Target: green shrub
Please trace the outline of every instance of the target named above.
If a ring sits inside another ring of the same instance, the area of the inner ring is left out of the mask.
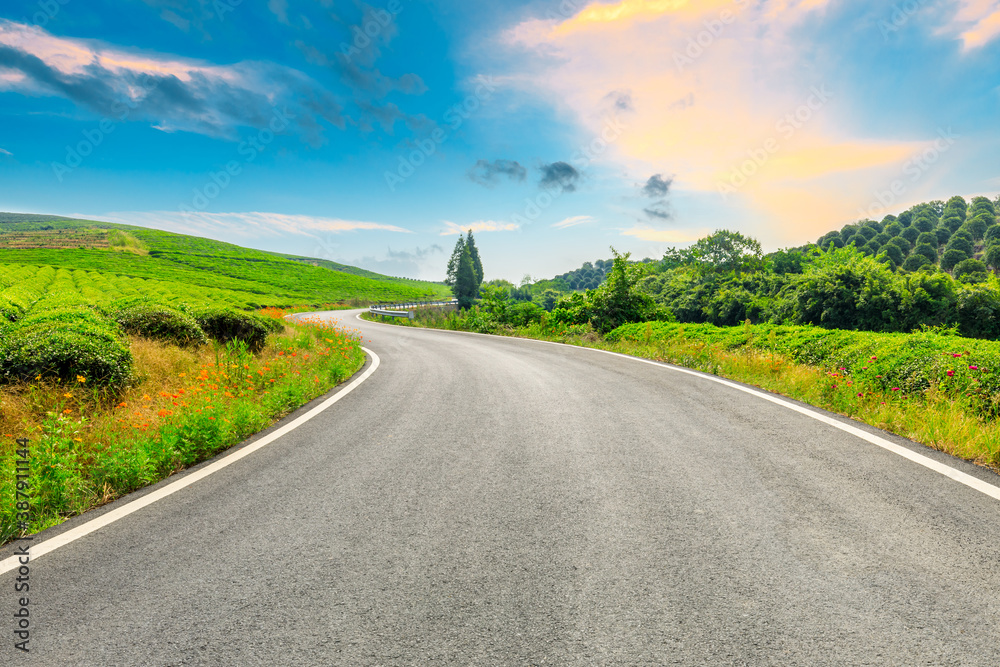
[[[881,247],[875,239],[873,239],[866,244],[862,249],[863,252],[871,256],[875,256],[880,252]]]
[[[839,232],[835,231],[831,231],[818,239],[817,244],[821,249],[827,249],[831,243],[839,249],[845,245],[845,241]]]
[[[147,302],[114,312],[113,318],[126,332],[148,338],[167,341],[180,346],[204,345],[208,341],[205,333],[194,318],[166,305],[153,302]]]
[[[960,216],[956,214],[949,214],[942,217],[941,221],[941,225],[949,231],[949,233],[953,233],[959,229],[965,222],[964,214]]]
[[[285,322],[282,320],[257,313],[248,313],[256,318],[267,328],[270,333],[281,333],[285,331]]]
[[[984,235],[984,240],[987,245],[989,245],[995,242],[1000,241],[1000,224],[995,224],[988,227]]]
[[[858,228],[856,235],[862,237],[866,243],[867,242],[874,238],[879,232],[870,226],[866,225],[863,225]]]
[[[962,230],[955,233],[949,241],[946,247],[946,252],[953,249],[963,251],[967,257],[972,256],[974,249],[973,241],[970,235]]]
[[[974,259],[964,259],[955,265],[953,271],[953,275],[957,280],[972,274],[982,274],[982,279],[976,279],[975,282],[981,282],[986,279],[986,274],[988,270],[986,266],[982,261]]]
[[[132,379],[132,355],[116,324],[85,308],[76,308],[35,312],[5,329],[0,345],[0,376],[5,382],[34,380],[39,376],[58,379],[65,382],[77,382],[78,375],[91,385],[118,387],[125,385]]]
[[[25,314],[25,309],[17,304],[12,302],[8,299],[6,297],[0,296],[0,325],[4,321],[13,322],[21,318]]]
[[[720,289],[709,301],[704,310],[706,318],[711,323],[722,326],[732,326],[742,322],[748,318],[754,321],[760,321],[762,309],[758,299],[746,288],[739,286]]]
[[[0,294],[0,317],[9,321],[15,321],[24,316],[35,302],[39,299],[40,295],[33,290],[22,285],[14,285],[3,290]]]
[[[64,289],[59,289],[47,293],[31,306],[29,313],[33,314],[50,311],[77,310],[93,310],[93,305],[74,290]]]
[[[679,324],[655,322],[623,325],[606,335],[609,342],[630,341],[637,343],[655,344],[678,340],[716,345],[726,349],[750,348],[782,354],[799,363],[836,369],[855,380],[862,380],[868,386],[889,392],[920,393],[933,386],[967,405],[980,417],[996,418],[1000,409],[1000,342],[968,339],[955,336],[953,330],[928,328],[916,333],[881,333],[822,329],[817,327],[785,326],[765,324],[722,328],[707,324]],[[983,304],[991,299],[984,289],[965,289],[966,297]]]
[[[274,326],[266,322],[269,318],[255,314],[228,308],[211,307],[193,311],[193,316],[197,323],[206,334],[215,340],[223,343],[235,340],[243,341],[251,351],[256,352],[263,348],[268,334],[272,332]]]
[[[927,257],[922,254],[917,254],[915,253],[908,256],[904,261],[902,265],[902,268],[907,271],[916,271],[926,265],[930,265],[933,263]]]
[[[950,271],[956,267],[960,263],[970,258],[968,253],[961,249],[957,248],[950,248],[945,251],[941,258],[940,265],[943,270]]]
[[[932,263],[936,263],[938,258],[936,246],[933,246],[929,244],[919,244],[913,249],[913,254],[918,255],[922,255],[928,259]]]
[[[983,258],[987,266],[995,270],[1000,268],[1000,243],[993,243],[987,247],[986,251]]]
[[[934,233],[936,237],[938,245],[942,245],[947,243],[949,241],[952,234],[951,230],[945,226],[940,226],[935,229]]]
[[[908,255],[912,249],[913,245],[902,236],[896,236],[890,239],[889,243],[898,247],[904,256],[904,257]]]
[[[940,272],[930,274],[922,271],[917,271],[904,277],[903,299],[900,308],[902,318],[901,331],[914,331],[925,325],[938,326],[954,325],[957,320],[957,285],[947,274]]]
[[[641,266],[629,264],[629,252],[622,255],[612,248],[613,260],[612,268],[607,274],[606,280],[597,289],[588,291],[586,298],[586,309],[591,324],[598,332],[605,333],[627,322],[640,322],[652,320],[673,320],[673,314],[667,309],[657,304],[652,297],[638,289],[638,284],[644,276],[644,270]]]
[[[958,317],[959,329],[963,336],[982,338],[995,338],[1000,335],[1000,293],[987,285],[979,284],[965,287],[958,293]]]
[[[994,205],[988,198],[981,196],[977,196],[972,199],[971,208],[968,214],[970,217],[974,217],[979,214],[985,212],[995,217],[996,215],[996,211]]]
[[[536,323],[541,321],[546,312],[541,306],[532,302],[522,302],[515,305],[511,310],[510,319],[514,327],[525,327],[533,323]]]
[[[981,214],[964,223],[972,235],[974,240],[981,240],[990,226],[996,224],[996,219],[985,214]]]
[[[895,268],[901,265],[904,260],[904,255],[897,245],[893,244],[888,244],[882,248],[882,252],[889,261],[892,267]]]
[[[889,268],[871,258],[858,255],[856,251],[846,248],[818,258],[803,275],[795,292],[795,319],[799,323],[835,328],[874,330],[896,330],[898,326],[897,318],[902,297],[899,281]]]
[[[140,306],[156,303],[156,301],[147,295],[131,295],[118,298],[98,308],[102,312],[112,318],[115,313]]]

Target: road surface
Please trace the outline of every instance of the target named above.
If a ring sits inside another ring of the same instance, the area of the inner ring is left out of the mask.
[[[2,665],[951,665],[1000,665],[1000,504],[996,499],[812,418],[712,381],[641,362],[573,347],[358,322],[351,313],[330,313],[359,328],[381,364],[367,380],[313,420],[213,475],[31,562],[31,653],[14,650],[15,571],[0,575]],[[38,540],[54,537],[144,494],[146,490],[42,534]],[[996,475],[935,453],[927,455],[996,485]]]

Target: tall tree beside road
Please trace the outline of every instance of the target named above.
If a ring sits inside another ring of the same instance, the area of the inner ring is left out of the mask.
[[[452,288],[460,309],[465,310],[469,308],[479,296],[479,284],[472,257],[468,244],[465,244],[462,250],[454,283]]]
[[[476,275],[477,287],[482,285],[484,274],[482,262],[477,248],[473,236],[471,229],[470,228],[464,245],[469,249],[474,271]]]
[[[461,261],[461,258],[466,245],[464,238],[460,234],[448,263],[445,284],[454,288]]]

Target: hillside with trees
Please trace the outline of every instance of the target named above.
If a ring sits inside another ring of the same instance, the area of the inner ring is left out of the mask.
[[[1000,228],[997,224],[997,203],[981,196],[968,204],[959,196],[947,201],[925,203],[879,221],[864,220],[822,236],[815,245],[762,255],[759,244],[734,232],[720,231],[686,249],[668,252],[656,272],[646,277],[640,287],[669,309],[678,321],[733,325],[744,321],[815,325],[827,328],[893,332],[908,332],[925,327],[956,328],[962,335],[983,338],[1000,337],[1000,285],[995,274],[1000,267]]]
[[[880,221],[866,220],[846,226],[839,231],[832,231],[820,238],[816,245],[825,249],[832,245],[838,249],[850,244],[895,269],[914,271],[928,265],[935,265],[957,278],[970,274],[985,274],[988,269],[995,270],[1000,267],[1000,247],[990,250],[1000,242],[1000,228],[997,224],[997,209],[1000,204],[1000,197],[992,201],[985,197],[976,197],[968,204],[963,197],[955,196],[946,202],[935,201],[918,205],[896,216],[888,215]]]
[[[759,242],[738,232],[720,230],[687,248],[670,250],[658,261],[631,262],[617,254],[615,260],[601,260],[557,277],[516,287],[505,281],[492,281],[492,287],[506,289],[510,301],[530,301],[567,324],[589,323],[603,330],[593,315],[615,261],[627,263],[636,290],[650,297],[657,304],[656,319],[729,326],[745,322],[813,325],[834,329],[899,332],[936,328],[978,338],[1000,338],[1000,226],[998,222],[999,198],[974,197],[970,202],[956,195],[948,200],[923,203],[879,221],[864,219],[823,235],[815,244],[764,254]]]

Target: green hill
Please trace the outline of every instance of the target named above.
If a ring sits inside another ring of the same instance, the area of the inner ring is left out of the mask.
[[[953,196],[946,202],[940,200],[919,204],[897,215],[886,215],[881,221],[863,220],[847,225],[838,231],[831,231],[819,238],[817,244],[820,248],[855,246],[865,254],[879,259],[893,268],[913,271],[925,266],[936,266],[957,276],[972,273],[985,273],[987,268],[1000,269],[1000,247],[991,252],[1000,240],[1000,227],[997,223],[997,208],[1000,204],[1000,197],[992,201],[986,197],[974,197],[970,203],[960,196]]]
[[[0,284],[32,280],[32,289],[44,291],[50,284],[44,281],[49,272],[44,270],[38,280],[33,277],[44,267],[73,272],[73,284],[80,290],[95,281],[108,285],[120,285],[119,294],[153,292],[168,300],[209,300],[243,308],[329,304],[350,301],[356,303],[389,300],[414,300],[447,296],[449,289],[442,284],[390,277],[328,261],[255,250],[220,241],[127,225],[34,214],[0,213]]]

